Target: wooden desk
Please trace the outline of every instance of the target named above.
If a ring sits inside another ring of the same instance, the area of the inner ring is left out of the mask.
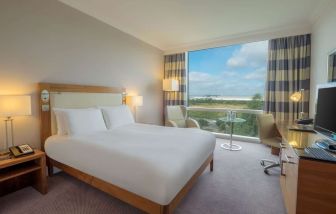
[[[282,122],[277,124],[277,128],[282,136],[282,146],[280,155],[281,165],[281,173],[280,182],[285,204],[288,214],[298,213],[299,214],[317,214],[315,213],[323,214],[336,213],[336,163],[308,159],[304,157],[304,148],[311,146],[315,143],[315,140],[324,138],[322,135],[313,133],[288,130],[289,122]]]
[[[33,185],[34,188],[43,194],[47,193],[46,163],[45,153],[39,150],[33,150],[36,152],[33,154],[17,158],[14,158],[0,161],[0,196],[5,194],[19,189],[24,187],[28,185]]]

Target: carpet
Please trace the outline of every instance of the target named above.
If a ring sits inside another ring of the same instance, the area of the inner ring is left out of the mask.
[[[220,148],[220,144],[228,141],[223,139],[217,139],[214,161],[214,170],[211,174],[208,167],[196,184],[175,210],[176,214],[245,214],[281,214],[285,213],[279,182],[279,169],[273,169],[269,175],[264,174],[263,170],[259,163],[261,158],[277,159],[278,157],[270,154],[270,148],[260,144],[243,142],[235,142],[244,148],[240,151],[228,151]],[[42,195],[31,187],[28,187],[0,198],[0,213],[3,214],[69,214],[96,214],[111,213],[134,214],[143,212],[84,183],[63,173],[59,173],[48,179],[49,191],[47,195]]]

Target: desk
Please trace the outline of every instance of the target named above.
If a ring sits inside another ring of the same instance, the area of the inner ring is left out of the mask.
[[[289,122],[281,122],[277,123],[277,127],[282,137],[282,146],[280,154],[281,173],[280,180],[280,184],[285,204],[288,214],[292,214],[296,213],[303,214],[317,213],[330,214],[335,213],[336,207],[336,163],[316,160],[306,158],[304,154],[304,148],[314,146],[315,140],[325,138],[322,135],[314,133],[288,130]]]

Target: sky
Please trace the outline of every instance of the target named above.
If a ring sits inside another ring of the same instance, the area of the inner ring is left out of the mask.
[[[188,52],[189,58],[189,96],[196,96],[215,95],[226,96],[251,97],[257,93],[264,94],[267,64],[268,41],[262,41],[260,42],[256,42],[209,49]]]

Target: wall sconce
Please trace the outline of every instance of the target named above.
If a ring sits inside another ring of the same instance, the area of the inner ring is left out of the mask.
[[[163,79],[163,91],[179,91],[179,81],[174,79]]]
[[[137,112],[137,107],[143,106],[143,96],[127,96],[126,99],[126,103],[130,105],[131,106],[133,106],[134,110],[134,116],[136,122],[137,117],[136,110]]]
[[[14,142],[13,121],[13,116],[27,116],[31,115],[31,97],[27,95],[17,96],[9,96],[3,95],[5,96],[0,96],[0,117],[5,117],[6,119],[4,120],[5,124],[6,139],[6,143],[5,152],[6,152],[9,146],[10,137],[11,135],[11,145],[14,146]]]

